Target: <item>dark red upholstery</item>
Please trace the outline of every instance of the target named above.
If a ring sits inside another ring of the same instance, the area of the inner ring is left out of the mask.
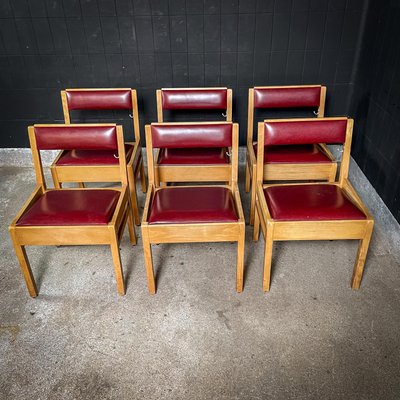
[[[274,122],[266,120],[264,123],[265,128],[264,145],[282,145],[305,144],[328,143],[344,143],[346,135],[347,119],[343,118],[344,119],[314,119],[302,121],[297,120],[293,120],[285,122],[275,121]]]
[[[287,221],[307,221],[330,220],[358,220],[367,218],[363,212],[347,199],[340,188],[335,185],[324,184],[320,185],[299,185],[277,186],[264,189],[265,196],[272,218],[276,220]]]
[[[274,146],[264,146],[264,164],[271,163],[328,163],[333,162],[325,154],[319,151],[318,147],[311,144],[312,145],[296,145]],[[257,156],[257,144],[253,145],[256,158]]]
[[[270,88],[254,88],[254,108],[299,108],[303,107],[305,108],[309,107],[318,108],[320,104],[320,100],[321,87],[302,87]]]
[[[176,89],[172,90],[168,89],[162,89],[162,108],[171,110],[188,109],[227,109],[227,91],[226,87],[221,89],[202,89],[198,90],[190,89]]]
[[[119,162],[118,155],[116,151],[103,150],[65,150],[59,159],[56,164],[57,166],[86,165],[117,165]],[[133,149],[133,145],[125,145],[125,151],[127,162],[131,156]]]
[[[158,165],[184,165],[182,164],[190,165],[221,164],[225,164],[229,163],[228,157],[225,149],[217,148],[190,148],[186,149],[176,148],[174,149],[161,149],[158,161]]]
[[[220,187],[203,187],[175,187],[158,190],[155,194],[151,207],[149,218],[149,224],[186,223],[219,222],[236,222],[238,219],[236,212],[232,195],[229,189]]]
[[[67,101],[69,110],[104,110],[109,109],[113,110],[122,109],[132,109],[131,89],[111,90],[99,90],[74,90],[70,91],[66,90]]]
[[[77,126],[72,125],[48,126],[39,126],[35,125],[34,129],[38,150],[70,150],[74,149],[97,150],[117,150],[116,126],[114,125],[91,126],[87,125]]]
[[[210,124],[206,123],[200,123],[196,124],[151,124],[152,140],[153,148],[179,148],[230,147],[232,144],[232,133],[233,125],[230,123],[214,123]]]
[[[120,194],[120,192],[113,190],[89,190],[85,189],[79,190],[71,190],[65,189],[46,192],[27,210],[17,223],[18,226],[48,226],[61,225],[65,226],[72,225],[89,225],[106,224],[110,221]]]

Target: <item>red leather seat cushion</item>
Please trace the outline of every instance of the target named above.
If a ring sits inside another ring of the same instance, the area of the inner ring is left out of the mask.
[[[265,196],[272,218],[277,220],[288,221],[299,221],[338,220],[358,220],[367,218],[361,210],[360,210],[346,197],[338,186],[325,184],[317,185],[301,185],[275,186],[264,189]]]
[[[219,222],[236,222],[238,219],[230,189],[219,187],[173,187],[158,190],[155,194],[151,207],[149,218],[149,224],[186,223]]]
[[[224,148],[166,148],[160,150],[159,161],[157,162],[161,165],[188,164],[225,164],[229,162]]]
[[[63,225],[67,226],[72,225],[89,225],[106,224],[110,221],[120,194],[120,192],[115,190],[72,190],[64,189],[62,190],[48,191],[41,196],[22,216],[16,224],[20,226],[42,226]]]
[[[65,150],[55,165],[60,166],[68,166],[75,165],[73,166],[84,165],[108,165],[119,164],[119,160],[116,156],[117,152],[108,150]],[[133,150],[133,146],[126,144],[125,147],[126,159],[129,160]]]
[[[287,145],[265,146],[264,151],[264,164],[271,163],[328,163],[332,162],[328,157],[319,150],[317,146],[311,145]],[[257,155],[257,143],[253,145],[256,157]]]

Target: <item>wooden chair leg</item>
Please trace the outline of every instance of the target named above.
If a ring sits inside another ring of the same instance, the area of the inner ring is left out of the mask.
[[[134,218],[132,210],[132,207],[130,203],[131,201],[129,200],[128,208],[127,213],[128,211],[128,218],[127,222],[130,240],[130,241],[132,245],[136,245],[137,243],[136,233],[135,231]]]
[[[273,224],[268,224],[265,235],[264,261],[263,264],[263,288],[264,292],[268,292],[270,289],[271,267],[272,260],[273,244]]]
[[[147,189],[146,184],[145,170],[144,166],[143,159],[141,161],[140,170],[141,188],[141,189],[143,193],[146,193]]]
[[[119,242],[118,244],[117,236],[115,232],[113,232],[112,235],[110,247],[111,247],[112,258],[113,258],[114,269],[116,281],[118,293],[121,295],[125,295],[125,286],[122,267],[120,255]]]
[[[51,168],[51,173],[53,181],[54,187],[57,189],[61,189],[61,183],[59,181],[57,173],[55,169],[56,168]]]
[[[31,297],[37,297],[38,293],[36,285],[28,259],[26,254],[25,247],[17,244],[16,244],[13,239],[13,243],[16,254],[25,280],[28,291]]]
[[[244,223],[241,227],[241,230],[238,242],[237,262],[236,283],[236,291],[240,294],[243,290],[243,286],[244,264],[244,258],[245,236],[245,228]]]
[[[135,180],[133,168],[128,167],[127,169],[128,173],[128,183],[131,199],[131,204],[133,212],[135,223],[136,225],[140,225],[139,211],[138,206],[136,191],[136,182]]]
[[[351,285],[352,289],[359,289],[362,278],[364,268],[367,254],[372,233],[374,223],[373,221],[369,221],[366,228],[366,232],[364,238],[360,240],[359,246],[352,278]]]
[[[260,220],[257,208],[257,203],[256,201],[255,212],[254,220],[253,237],[253,241],[257,241],[259,240],[260,228]]]
[[[336,178],[337,170],[337,164],[332,164],[331,172],[328,180],[330,182],[335,182]]]
[[[155,280],[154,276],[153,267],[152,256],[151,245],[148,239],[147,233],[143,228],[142,231],[142,238],[144,253],[145,264],[148,284],[148,289],[150,294],[155,294],[156,292]]]
[[[245,182],[245,191],[247,194],[250,190],[251,181],[250,172],[249,166],[247,162],[246,161],[246,165]]]
[[[250,225],[253,225],[254,223],[255,208],[256,198],[256,178],[255,174],[256,168],[257,167],[253,166],[253,174],[251,182],[251,191],[250,210]]]
[[[160,186],[159,174],[159,170],[157,166],[155,169],[154,181],[155,179],[155,186],[158,187]]]

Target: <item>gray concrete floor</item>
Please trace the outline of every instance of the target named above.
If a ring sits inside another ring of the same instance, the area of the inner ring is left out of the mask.
[[[385,238],[384,227],[376,226],[360,291],[352,291],[349,286],[357,245],[355,241],[281,242],[274,247],[271,293],[263,294],[261,286],[263,242],[252,243],[250,226],[246,229],[245,286],[243,294],[235,293],[235,269],[236,245],[230,244],[159,245],[152,247],[159,289],[155,296],[148,295],[140,235],[137,247],[130,247],[126,231],[121,244],[123,264],[127,282],[127,293],[123,298],[117,295],[110,251],[106,246],[58,247],[30,247],[27,252],[40,290],[39,298],[29,298],[6,228],[34,187],[34,178],[31,168],[0,168],[1,269],[0,274],[0,399],[301,399],[400,399],[400,269]],[[242,200],[247,214],[249,197],[242,191]],[[143,206],[144,196],[139,197]]]

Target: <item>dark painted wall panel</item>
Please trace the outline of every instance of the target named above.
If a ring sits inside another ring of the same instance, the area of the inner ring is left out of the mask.
[[[328,85],[327,115],[348,114],[356,60],[356,50],[363,10],[368,0],[116,0],[38,0],[34,2],[26,0],[1,0],[0,5],[0,96],[7,105],[0,108],[0,147],[27,147],[26,125],[36,122],[61,121],[62,115],[59,91],[67,87],[109,87],[113,86],[134,87],[138,92],[141,123],[143,136],[143,125],[156,119],[155,90],[160,87],[205,86],[230,86],[234,94],[234,119],[241,125],[241,144],[245,143],[247,111],[247,89],[254,85],[274,85],[320,83]],[[399,89],[389,95],[375,83],[372,87],[379,99],[387,104],[393,114],[399,114],[399,110],[390,104],[389,98],[399,96]],[[393,63],[390,58],[379,58],[379,64]],[[385,49],[391,44],[379,39]]]
[[[400,26],[398,22],[400,17],[400,3],[396,1],[382,3],[376,0],[371,0],[366,21],[359,65],[357,69],[351,108],[351,112],[355,118],[355,131],[353,143],[353,155],[357,162],[398,221],[400,222],[400,43],[398,39],[400,35]]]

